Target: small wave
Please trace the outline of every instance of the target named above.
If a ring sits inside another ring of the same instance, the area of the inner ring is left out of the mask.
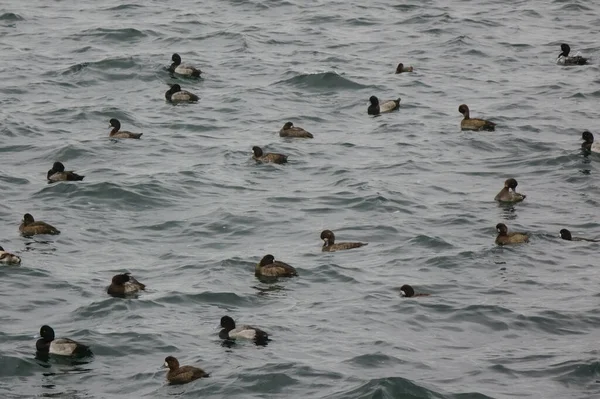
[[[87,30],[82,33],[82,36],[95,37],[101,37],[108,40],[117,41],[130,41],[147,37],[149,35],[141,31],[134,28],[115,29],[99,28]]]
[[[4,13],[1,15],[0,16],[0,21],[20,21],[24,20],[24,18],[15,13],[7,12],[9,13]]]
[[[322,73],[304,74],[295,76],[289,79],[277,82],[274,84],[279,84],[281,83],[300,88],[315,89],[315,90],[336,88],[343,89],[352,89],[356,90],[365,88],[369,86],[362,85],[344,77],[335,72],[326,72]]]

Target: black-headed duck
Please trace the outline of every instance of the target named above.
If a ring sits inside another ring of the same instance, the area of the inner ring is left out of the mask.
[[[185,102],[196,102],[200,99],[198,96],[190,92],[181,89],[180,84],[173,84],[169,90],[165,93],[165,97],[167,101],[174,103]]]
[[[252,147],[253,154],[252,158],[258,162],[267,163],[273,163],[280,164],[287,163],[288,156],[282,154],[274,153],[263,153],[263,150],[257,146]]]
[[[401,99],[399,98],[396,100],[385,100],[381,102],[379,100],[376,96],[371,96],[369,99],[370,104],[368,108],[368,115],[377,115],[393,111],[399,109]]]
[[[526,195],[520,194],[515,191],[518,184],[515,178],[510,178],[505,181],[503,189],[498,193],[494,199],[495,201],[511,203],[514,203],[522,201],[526,198]]]
[[[591,239],[580,237],[573,237],[568,229],[561,229],[560,232],[560,236],[563,240],[574,241],[579,241],[596,242],[600,242],[600,240],[595,239]]]
[[[38,234],[48,234],[53,235],[60,234],[60,231],[54,227],[42,221],[35,221],[31,214],[27,213],[24,216],[21,224],[19,230],[23,236],[30,236]]]
[[[349,242],[335,243],[335,237],[334,233],[330,230],[325,230],[321,233],[320,237],[324,242],[322,247],[322,251],[327,252],[331,252],[356,248],[368,245],[368,243],[356,242]]]
[[[120,131],[121,125],[119,120],[112,118],[109,122],[109,128],[112,128],[109,137],[114,138],[125,138],[140,139],[143,133],[134,133],[127,131]]]
[[[496,229],[499,234],[496,238],[495,243],[498,245],[504,245],[526,243],[530,240],[527,234],[514,232],[508,233],[508,229],[506,225],[502,223],[498,223],[496,226]]]
[[[79,181],[84,179],[84,176],[76,174],[74,171],[65,171],[64,165],[60,162],[54,162],[52,169],[49,170],[47,174],[47,179],[49,182],[68,181]]]
[[[169,356],[165,358],[164,366],[169,368],[166,377],[170,384],[183,384],[188,383],[201,378],[209,377],[209,374],[199,368],[191,366],[180,366],[178,361],[174,356]]]
[[[407,284],[405,284],[400,288],[400,292],[403,297],[417,297],[430,296],[430,294],[422,293],[416,293],[413,288],[413,287]]]
[[[405,72],[413,72],[413,68],[414,67],[410,66],[405,67],[403,63],[399,63],[396,69],[395,73],[398,74]]]
[[[202,71],[190,65],[185,65],[181,63],[182,61],[180,55],[176,53],[174,53],[171,58],[172,62],[171,66],[169,68],[169,72],[188,77],[200,77]]]
[[[61,338],[55,339],[55,331],[49,326],[45,325],[41,327],[39,334],[41,338],[36,341],[36,351],[43,354],[50,354],[64,356],[77,356],[92,355],[89,347],[68,338]]]
[[[232,340],[241,339],[251,340],[257,343],[264,343],[269,340],[268,333],[258,328],[247,325],[236,326],[235,321],[229,316],[223,316],[220,321],[220,325],[222,329],[219,334],[220,339]]]
[[[494,131],[496,124],[490,121],[481,119],[470,118],[470,112],[468,106],[465,104],[461,104],[458,109],[459,113],[460,113],[465,117],[461,122],[461,130],[468,130],[477,131],[481,130]]]
[[[282,128],[279,133],[281,137],[285,137],[306,138],[313,138],[312,134],[302,128],[294,126],[292,122],[286,122]]]
[[[593,152],[600,153],[600,144],[596,142],[594,142],[594,137],[592,133],[586,130],[582,134],[582,140],[585,140],[584,141],[581,146],[584,151],[589,151]]]
[[[110,285],[107,290],[107,293],[112,296],[121,297],[128,295],[137,293],[142,290],[145,290],[145,285],[139,282],[133,277],[128,273],[124,273],[113,276],[112,281]]]
[[[557,59],[557,63],[561,65],[585,65],[588,60],[583,57],[578,55],[569,57],[570,49],[570,45],[562,43],[561,46],[561,52]]]
[[[1,245],[0,247],[0,264],[7,264],[5,265],[12,264],[17,265],[21,263],[21,258],[18,256],[8,252],[7,253]]]
[[[261,277],[259,276],[270,277],[288,277],[299,276],[295,268],[288,264],[280,261],[276,261],[273,255],[268,254],[263,257],[260,262],[256,265],[255,270],[255,275]]]

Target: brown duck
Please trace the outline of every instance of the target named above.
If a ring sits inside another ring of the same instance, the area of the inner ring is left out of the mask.
[[[515,178],[510,178],[505,181],[503,189],[496,195],[495,200],[501,202],[514,203],[522,201],[526,198],[526,195],[520,194],[515,191],[518,184]]]
[[[407,284],[404,284],[400,289],[401,295],[404,297],[417,297],[430,296],[430,294],[422,293],[416,293],[413,288],[413,287]]]
[[[21,258],[18,256],[8,252],[7,253],[1,245],[0,247],[0,264],[15,264],[17,265],[21,263]]]
[[[500,223],[495,226],[499,234],[494,242],[499,245],[504,245],[526,243],[530,240],[527,234],[514,232],[508,233],[508,229],[506,225],[502,223]]]
[[[272,153],[263,153],[263,151],[259,146],[255,146],[251,149],[253,150],[253,154],[252,158],[258,162],[267,163],[273,163],[280,164],[287,163],[287,156],[282,154]]]
[[[579,241],[596,242],[600,242],[600,240],[595,239],[591,239],[580,237],[576,237],[572,236],[570,231],[567,229],[561,229],[560,232],[560,236],[563,240],[574,241]]]
[[[286,263],[279,261],[275,261],[274,256],[269,254],[263,257],[260,262],[256,265],[255,270],[255,276],[276,277],[292,277],[298,275],[296,269],[290,265]]]
[[[324,242],[322,249],[322,251],[327,252],[331,252],[356,248],[368,245],[368,243],[354,242],[349,242],[335,243],[335,237],[334,233],[330,230],[325,230],[321,233],[320,237]]]
[[[292,122],[286,122],[282,128],[279,133],[281,138],[282,137],[307,138],[313,138],[312,134],[302,128],[294,126]]]
[[[113,276],[111,283],[107,290],[107,293],[112,296],[122,297],[129,294],[133,294],[137,293],[142,290],[145,290],[145,285],[139,282],[133,277],[128,273],[124,273]]]
[[[143,133],[134,133],[127,131],[120,131],[121,126],[120,121],[114,118],[109,121],[109,128],[113,128],[110,133],[109,137],[114,138],[125,138],[140,139]]]
[[[31,214],[27,213],[24,216],[21,224],[19,230],[23,236],[30,236],[38,234],[48,234],[53,235],[60,234],[60,231],[54,227],[42,221],[35,221]]]
[[[486,120],[480,119],[474,119],[470,118],[470,112],[468,107],[465,103],[459,106],[458,111],[465,117],[461,122],[461,130],[470,130],[477,131],[481,130],[494,131],[496,124],[492,122]]]
[[[167,379],[170,384],[185,384],[200,378],[209,377],[209,374],[199,368],[191,366],[180,366],[178,360],[172,356],[167,356],[165,360],[164,366],[169,368],[169,371],[167,373]]]
[[[403,63],[399,63],[396,69],[395,73],[398,74],[405,72],[413,72],[413,68],[414,67],[410,66],[405,67]]]

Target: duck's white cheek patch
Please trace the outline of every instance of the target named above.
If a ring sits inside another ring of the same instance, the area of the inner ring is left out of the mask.
[[[164,362],[164,367],[168,367],[168,363],[166,362]]]

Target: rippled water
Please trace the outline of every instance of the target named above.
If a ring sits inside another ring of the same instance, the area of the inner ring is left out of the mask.
[[[561,241],[557,232],[565,226],[578,235],[598,237],[599,157],[580,154],[580,133],[587,128],[598,135],[600,5],[587,1],[376,1],[372,3],[331,1],[182,1],[141,3],[7,0],[0,5],[0,113],[3,119],[0,146],[0,246],[23,257],[21,268],[0,268],[0,394],[3,398],[224,397],[263,398],[596,398],[600,396],[599,328],[597,255],[600,244]],[[34,357],[35,335],[42,324],[52,325],[58,334],[90,344],[96,356],[90,361],[39,360]],[[218,321],[225,314],[268,330],[274,339],[266,348],[244,343],[225,348],[218,338]],[[169,354],[211,372],[211,378],[178,387],[166,386],[162,361]],[[254,264],[267,252],[297,267],[300,277],[271,283],[259,282],[253,275]],[[128,270],[149,287],[138,299],[114,299],[104,293],[112,275]],[[60,237],[20,238],[17,225],[26,211],[60,228]],[[496,133],[461,133],[458,104],[469,103],[473,117],[486,117],[499,124]],[[202,81],[174,79],[165,71],[173,51],[205,71]],[[369,246],[347,252],[321,253],[319,234],[325,227],[336,231],[338,240],[369,241]],[[511,229],[531,232],[531,244],[507,248],[495,247],[495,224],[504,221]],[[527,199],[517,206],[499,206],[492,200],[507,177],[515,177]],[[46,185],[45,173],[57,159],[86,177],[83,182]],[[367,98],[402,98],[401,111],[375,118],[366,115]],[[290,155],[287,166],[257,165],[249,159],[252,145]],[[588,67],[560,67],[554,64],[563,41],[592,60]],[[198,104],[173,106],[164,101],[164,92],[175,82],[202,97]],[[142,140],[108,140],[108,119],[119,118],[125,130],[144,132]],[[314,140],[281,139],[276,132],[289,120],[315,134]],[[397,289],[406,282],[432,297],[402,300]],[[416,68],[413,74],[392,74],[398,61]]]

